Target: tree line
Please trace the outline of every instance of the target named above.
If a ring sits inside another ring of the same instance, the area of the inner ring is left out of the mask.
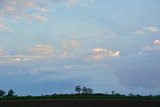
[[[100,96],[118,96],[125,97],[123,96],[136,97],[148,97],[153,98],[151,97],[156,97],[160,98],[160,95],[154,95],[156,96],[151,95],[145,96],[141,96],[140,94],[136,94],[130,93],[128,95],[124,95],[116,92],[115,91],[111,91],[111,94],[106,93],[108,92],[104,93],[95,93],[94,94],[93,89],[84,87],[82,89],[81,86],[77,85],[79,86],[77,86],[74,88],[76,96],[77,95],[93,95],[97,96],[95,95]]]
[[[14,96],[14,92],[15,93],[11,88],[11,91],[10,89],[6,95],[6,92],[4,90],[0,90],[0,97],[6,96],[10,97]]]
[[[65,95],[70,95],[68,96],[72,95],[70,96],[76,95],[74,96],[78,95],[82,95],[97,96],[121,96],[122,97],[127,95],[123,95],[115,92],[116,91],[111,91],[111,94],[106,93],[108,92],[104,93],[94,93],[93,89],[92,88],[82,87],[78,85],[79,86],[75,86],[74,89],[75,93],[73,94],[74,93],[68,94],[56,94],[56,93],[51,95],[47,95],[45,96],[50,96]],[[0,89],[0,98],[5,97],[14,97],[12,96],[19,97],[17,95],[13,95],[15,94],[15,91],[11,89],[6,92]],[[131,97],[142,97],[142,96],[138,94],[136,95],[132,94],[134,93],[129,93],[128,96]],[[160,95],[154,95],[156,96],[150,95],[145,97],[151,97],[149,98],[153,97],[157,97],[160,98]],[[30,96],[32,95],[27,95]]]
[[[76,94],[93,94],[93,89],[84,87],[82,89],[81,86],[76,86],[75,89]]]
[[[94,92],[93,94],[93,89],[84,87],[82,89],[81,86],[76,86],[74,90],[75,90],[76,94],[80,94],[84,95],[82,94],[86,95],[85,94],[89,95],[90,93],[90,95],[95,94]],[[121,95],[121,94],[114,92],[116,91],[111,91],[111,95],[113,96],[117,96]],[[132,96],[134,94],[130,93],[129,92],[129,96]],[[95,93],[97,94],[99,94],[103,95],[105,94],[100,93]],[[108,95],[109,95],[106,91],[105,95]]]

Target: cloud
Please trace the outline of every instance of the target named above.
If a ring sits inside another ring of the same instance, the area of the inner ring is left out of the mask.
[[[30,52],[35,55],[52,55],[53,53],[53,47],[50,45],[43,45],[39,44],[41,45],[36,45],[32,48],[29,49]]]
[[[6,63],[22,62],[27,61],[41,60],[48,59],[54,56],[53,47],[50,45],[35,45],[34,47],[27,49],[20,50],[25,52],[24,53],[11,55],[9,54],[5,54],[7,53],[3,50],[0,50],[0,62],[1,64]]]
[[[73,66],[74,65],[64,65],[63,70],[70,70]]]
[[[16,53],[20,53],[18,54],[6,54],[6,52],[4,50],[0,49],[0,61],[1,65],[3,63],[9,63],[20,62],[31,61],[42,60],[46,60],[48,61],[55,58],[62,59],[67,59],[74,58],[74,54],[72,54],[72,52],[68,50],[67,52],[64,48],[64,50],[62,50],[58,48],[56,49],[52,47],[54,46],[47,44],[40,44],[36,45],[30,48],[27,48],[21,49],[17,51],[14,52]]]
[[[13,55],[14,56],[9,55],[4,55],[0,57],[0,64],[10,63],[19,62],[27,60],[29,60],[29,59],[25,57],[27,56],[23,56]]]
[[[139,34],[143,34],[149,32],[153,33],[158,32],[160,31],[160,29],[159,28],[150,26],[151,27],[144,27],[139,30],[138,30],[134,33]]]
[[[96,48],[92,50],[92,54],[87,58],[90,60],[97,60],[95,61],[101,60],[112,57],[119,57],[120,55],[120,51],[113,51],[101,48]]]
[[[154,44],[158,46],[160,46],[160,40],[158,39],[157,39],[153,41]]]
[[[51,73],[55,71],[55,68],[53,67],[37,67],[39,68],[35,68],[31,69],[31,70],[30,74],[35,75],[42,73],[46,73],[47,71],[47,73],[50,72],[51,72]]]
[[[11,33],[16,32],[14,30],[9,27],[5,24],[4,23],[0,23],[0,32],[10,32]]]
[[[77,5],[81,5],[86,6],[89,4],[93,3],[93,0],[57,0],[59,1],[55,0],[51,1],[52,0],[9,0],[11,1],[6,0],[4,1],[0,1],[2,4],[0,8],[0,16],[5,17],[3,18],[11,19],[13,23],[14,22],[23,22],[24,20],[27,21],[37,21],[44,22],[48,20],[48,14],[51,13],[54,8],[55,8],[54,5],[59,4],[65,5],[67,7],[72,7]]]
[[[80,0],[66,0],[66,4],[65,4],[67,7],[74,6],[80,3]]]
[[[160,30],[160,29],[159,29],[155,27],[143,27],[144,32],[145,31],[152,32],[159,32]]]
[[[7,55],[6,54],[4,50],[0,49],[0,57]]]
[[[145,32],[144,30],[138,30],[134,33],[136,34],[140,34],[139,35],[146,33]]]
[[[94,0],[63,0],[65,4],[66,7],[71,7],[79,5],[80,6],[87,6],[94,3]]]
[[[80,46],[80,43],[79,42],[75,40],[71,40],[71,41],[64,43],[63,46],[65,48],[76,48]]]
[[[64,65],[59,67],[57,66],[52,67],[54,66],[50,67],[52,66],[44,66],[32,68],[33,69],[29,70],[30,72],[29,73],[33,75],[36,75],[44,73],[54,73],[59,72],[63,71],[61,72],[66,71],[72,69],[73,65]]]
[[[64,52],[60,53],[59,57],[60,55],[60,58],[66,59],[74,57],[73,56],[73,54],[66,52],[68,51],[62,51]]]
[[[160,88],[160,77],[159,79],[160,71],[159,73],[160,65],[160,59],[159,61],[160,55],[160,47],[154,46],[146,46],[142,48],[137,51],[139,52],[130,55],[121,57],[119,61],[118,59],[117,61],[114,65],[113,63],[113,67],[116,66],[115,70],[114,70],[121,83],[125,86],[130,87],[140,87],[152,89],[155,88]]]
[[[36,55],[38,56],[30,55],[7,55],[0,57],[0,64],[10,63],[21,62],[32,61],[37,60],[41,60],[44,59],[42,60],[49,58],[49,56],[42,56],[38,55],[40,56]]]
[[[152,50],[153,48],[149,46],[145,45],[146,46],[142,46],[141,49],[142,50]],[[141,53],[140,51],[139,53]]]
[[[19,22],[24,20],[28,20],[31,21],[29,20],[40,21],[46,21],[47,19],[47,15],[50,11],[51,10],[49,5],[47,3],[48,0],[45,2],[46,1],[41,2],[43,1],[31,0],[14,0],[10,1],[4,1],[3,4],[0,9],[1,10],[0,12],[1,16],[5,17],[6,18],[10,19],[14,22]]]
[[[39,15],[30,15],[28,16],[30,20],[31,19],[39,21],[43,21],[44,22],[48,20],[47,17]]]

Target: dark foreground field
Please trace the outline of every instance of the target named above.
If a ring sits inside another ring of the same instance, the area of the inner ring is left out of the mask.
[[[156,101],[152,100],[119,100],[117,99],[111,100],[112,99],[108,100],[86,100],[88,99],[81,100],[83,99],[79,100],[78,99],[73,100],[69,99],[71,100],[53,99],[55,100],[12,100],[0,101],[0,107],[160,107],[160,101],[158,100]]]

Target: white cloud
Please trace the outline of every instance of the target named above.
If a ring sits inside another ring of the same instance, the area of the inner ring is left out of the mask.
[[[67,7],[71,7],[79,5],[80,6],[87,6],[94,3],[94,0],[64,0],[65,2],[65,6]]]
[[[0,57],[7,55],[6,54],[4,50],[0,49]]]
[[[45,2],[44,0],[43,2],[34,0],[13,0],[11,1],[4,1],[4,2],[1,8],[0,7],[1,12],[0,10],[1,17],[2,16],[9,19],[13,20],[13,22],[18,22],[24,20],[31,21],[29,20],[33,21],[31,20],[38,21],[45,21],[47,20],[47,16],[46,16],[50,11],[50,7],[47,3],[48,0]]]
[[[154,27],[143,27],[144,32],[145,31],[152,32],[159,32],[160,30],[158,28]]]
[[[159,32],[160,30],[159,28],[150,26],[151,27],[144,27],[139,30],[138,30],[134,33],[139,34],[144,34],[148,32],[155,33],[155,32]]]
[[[120,53],[120,51],[113,51],[101,48],[96,48],[92,50],[92,54],[87,58],[90,60],[101,60],[111,57],[119,57]]]
[[[42,73],[50,72],[54,72],[56,69],[53,67],[37,67],[39,68],[35,68],[31,69],[31,70],[30,74],[35,75]]]
[[[4,0],[3,3],[0,8],[0,13],[2,17],[9,19],[13,22],[20,23],[20,22],[29,21],[35,21],[44,22],[48,20],[48,14],[52,12],[55,8],[54,5],[57,5],[55,4],[59,3],[65,6],[70,7],[78,5],[88,6],[86,5],[93,3],[93,0],[57,0],[59,1],[55,0],[51,1],[52,0],[13,0],[7,1],[9,0]],[[1,0],[0,2],[1,4]]]
[[[73,40],[70,41],[63,44],[63,47],[68,48],[75,48],[80,46],[80,45],[79,41]]]
[[[36,45],[32,48],[28,49],[23,49],[22,51],[28,52],[26,53],[17,54],[13,55],[7,54],[6,53],[4,50],[0,50],[0,63],[8,63],[21,62],[28,61],[41,60],[48,59],[54,56],[53,49],[54,48],[50,45]]]
[[[68,70],[72,68],[74,66],[72,65],[64,65],[63,69],[66,70]]]
[[[47,59],[49,57],[47,56],[42,56],[38,55],[40,56],[36,55],[38,56],[30,55],[4,55],[6,56],[1,56],[0,59],[0,64],[9,63],[21,62],[30,61],[39,60],[43,59]]]
[[[43,55],[49,55],[53,54],[53,47],[50,45],[35,45],[33,48],[29,49],[30,52],[34,54]]]
[[[64,59],[72,58],[73,56],[74,55],[65,51],[64,50],[61,54],[60,52],[60,57]]]
[[[13,55],[13,56],[5,54],[6,55],[1,56],[0,59],[0,64],[8,63],[19,62],[21,61],[21,58],[18,56]]]
[[[152,47],[145,45],[146,46],[142,46],[141,50],[152,50]]]
[[[28,16],[30,20],[31,19],[39,21],[43,21],[44,22],[48,20],[47,17],[39,15],[30,15]]]
[[[80,0],[66,0],[66,6],[72,6],[76,5],[80,3]]]
[[[13,32],[11,33],[15,32],[13,29],[9,28],[6,24],[2,23],[0,23],[0,32]]]
[[[11,6],[8,6],[4,8],[5,12],[12,13],[16,11],[16,8]]]
[[[147,53],[151,53],[156,52],[159,50],[160,50],[160,46],[159,48],[160,44],[160,40],[157,39],[153,41],[153,44],[155,45],[145,45],[140,47],[140,49],[138,49],[135,53],[129,54],[129,56],[138,55],[138,56],[142,55],[142,56]]]
[[[157,39],[153,41],[154,44],[158,46],[160,46],[160,40],[158,39]]]
[[[143,30],[138,30],[134,33],[136,34],[140,34],[140,35],[145,33],[145,31]]]
[[[117,35],[119,34],[114,33],[103,37],[102,39],[111,39],[119,37]]]
[[[54,49],[52,45],[46,44],[38,44],[40,45],[36,45],[30,48],[26,48],[18,50],[19,51],[21,52],[17,52],[20,54],[6,54],[6,52],[4,50],[0,49],[0,61],[1,65],[3,63],[8,63],[21,62],[30,61],[45,60],[50,61],[50,60],[55,58],[64,59],[74,58],[74,54],[71,53],[71,51],[69,51],[58,49]]]
[[[33,68],[29,70],[31,75],[36,75],[44,73],[50,73],[59,72],[63,71],[61,72],[72,69],[73,67],[73,65],[64,65],[60,67],[55,66],[55,67],[46,66],[38,67]]]
[[[40,8],[38,9],[42,12],[49,13],[51,11],[49,9],[44,7],[45,8]]]

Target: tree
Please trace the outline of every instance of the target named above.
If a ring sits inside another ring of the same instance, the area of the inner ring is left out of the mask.
[[[76,86],[75,88],[76,94],[80,94],[82,90],[81,87],[82,86]]]
[[[135,96],[140,97],[142,96],[138,94]]]
[[[0,97],[3,97],[5,95],[5,91],[1,90],[0,91]]]
[[[112,95],[114,96],[115,95],[115,91],[112,91]]]
[[[14,91],[13,90],[9,90],[7,96],[11,97],[14,96]]]
[[[82,92],[82,94],[87,94],[87,88],[85,87],[83,87]]]
[[[82,94],[93,94],[93,89],[89,88],[83,87],[82,92]]]
[[[129,93],[129,96],[134,96],[133,93]]]
[[[119,93],[115,93],[115,96],[121,96],[121,94]]]
[[[105,92],[106,95],[108,95],[108,92]]]
[[[93,94],[93,89],[89,88],[87,88],[87,94]]]

